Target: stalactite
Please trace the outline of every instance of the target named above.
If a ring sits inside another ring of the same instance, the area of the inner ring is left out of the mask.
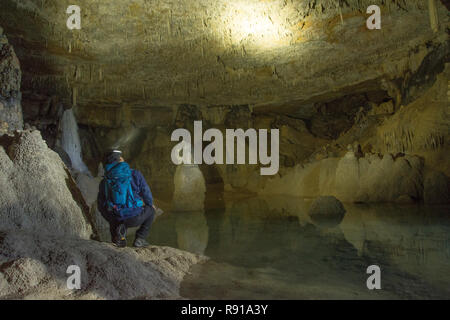
[[[170,11],[170,17],[169,15],[167,23],[168,31],[168,35],[171,36],[172,36],[171,24],[172,20],[171,22],[172,18],[172,11]]]
[[[78,66],[78,64],[75,68],[75,80],[80,80],[82,76],[81,66]]]
[[[434,32],[438,32],[439,28],[438,14],[436,6],[436,0],[428,0],[429,15],[430,19],[430,23],[431,27]]]
[[[72,106],[76,106],[77,104],[77,96],[78,90],[77,92],[77,87],[73,87],[72,90]]]
[[[344,25],[344,23],[342,11],[340,3],[340,0],[336,0],[336,7],[338,8],[339,16],[340,14],[341,24]]]

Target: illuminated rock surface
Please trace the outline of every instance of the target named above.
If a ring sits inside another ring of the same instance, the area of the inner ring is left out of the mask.
[[[58,155],[53,151],[49,149],[41,137],[39,131],[25,131],[14,136],[2,136],[0,143],[0,181],[2,191],[0,197],[1,208],[0,213],[0,224],[1,230],[19,229],[39,234],[49,234],[88,239],[92,232],[88,219],[89,212],[81,194],[67,169]]]
[[[450,131],[448,11],[444,1],[420,1],[318,0],[296,1],[270,0],[130,1],[78,0],[82,13],[82,30],[67,30],[65,1],[2,0],[0,15],[0,298],[180,298],[180,283],[186,274],[182,296],[198,298],[448,298],[448,220],[432,220],[433,212],[448,212],[450,188],[449,135]],[[95,210],[95,194],[99,180],[98,165],[106,148],[120,147],[131,166],[140,170],[148,181],[156,199],[163,198],[170,214],[158,219],[150,237],[152,241],[192,252],[154,246],[143,250],[121,249],[87,239],[108,227]],[[194,120],[203,120],[203,129],[280,129],[280,170],[276,176],[260,176],[258,165],[175,166],[171,161],[171,134],[176,127],[192,130]],[[330,194],[345,203],[346,215],[330,224],[319,223],[307,215],[311,199]],[[368,263],[381,263],[388,279],[387,290],[374,295],[367,292],[364,270]],[[77,263],[82,269],[84,289],[72,295],[65,289],[66,267]],[[381,6],[382,29],[373,31],[366,29],[367,7],[373,3]],[[68,120],[71,139],[78,125],[79,140],[65,151],[60,144]],[[75,118],[62,118],[72,107]],[[214,257],[203,265],[205,258],[197,253]],[[33,130],[11,133],[24,127]],[[95,178],[89,177],[83,162]],[[293,198],[277,198],[279,194]]]
[[[204,128],[280,128],[280,176],[290,175],[292,168],[305,165],[311,161],[344,156],[349,144],[360,143],[363,152],[419,155],[425,157],[425,165],[450,176],[448,157],[448,107],[447,87],[448,71],[442,74],[448,55],[447,10],[442,1],[394,1],[380,2],[382,22],[381,30],[366,29],[367,8],[373,1],[347,1],[339,6],[337,1],[324,0],[290,1],[273,0],[269,1],[145,1],[119,2],[82,0],[77,3],[82,11],[81,30],[67,30],[66,3],[53,0],[41,4],[34,1],[3,0],[0,15],[2,25],[21,62],[23,75],[23,109],[25,121],[41,130],[47,141],[51,140],[53,110],[61,103],[66,107],[76,104],[75,111],[80,130],[84,160],[94,175],[102,152],[121,141],[127,156],[155,185],[155,190],[172,198],[175,167],[170,161],[170,133],[177,127],[189,128],[194,120],[204,120]],[[236,192],[262,190],[271,177],[259,178],[256,166],[218,166],[204,176],[207,184],[215,181]]]
[[[59,299],[86,299],[179,298],[179,284],[191,265],[205,260],[204,257],[171,248],[152,247],[138,250],[129,248],[119,250],[110,244],[89,240],[92,233],[92,219],[90,210],[69,171],[57,154],[48,148],[37,131],[25,131],[14,136],[2,136],[0,142],[0,226],[0,298]],[[67,289],[66,284],[67,276],[66,271],[69,265],[77,265],[81,268],[82,290],[73,292]]]

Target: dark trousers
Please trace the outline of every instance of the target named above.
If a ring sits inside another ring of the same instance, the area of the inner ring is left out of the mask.
[[[110,227],[111,237],[113,241],[119,237],[118,232],[119,227],[122,223],[126,228],[137,227],[141,226],[136,233],[136,238],[140,238],[145,239],[148,237],[150,230],[152,224],[155,216],[155,209],[151,206],[145,206],[143,211],[139,215],[125,219],[126,220],[120,220],[115,217],[108,215],[108,213],[102,215],[109,223]]]

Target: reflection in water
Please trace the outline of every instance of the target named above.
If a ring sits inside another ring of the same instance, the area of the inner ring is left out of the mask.
[[[208,227],[206,222],[206,218],[203,211],[196,211],[192,212],[178,212],[175,217],[175,228],[177,236],[177,240],[178,248],[191,252],[199,254],[204,254],[206,248],[208,243]]]
[[[182,295],[189,298],[246,299],[334,299],[347,298],[351,299],[410,298],[450,298],[450,219],[446,213],[449,207],[432,207],[380,205],[345,205],[347,212],[340,223],[326,224],[312,222],[307,212],[311,202],[285,197],[274,197],[269,199],[254,198],[237,201],[226,201],[223,208],[208,209],[204,212],[171,212],[157,220],[153,226],[150,240],[152,244],[172,246],[198,253],[203,253],[211,258],[209,262],[195,266],[184,280],[181,290]],[[382,276],[382,290],[369,291],[366,286],[366,268],[373,264],[380,265]]]
[[[174,181],[174,190],[172,202],[172,209],[178,211],[202,211],[204,207],[206,186],[204,177],[198,165],[178,165],[175,172]]]

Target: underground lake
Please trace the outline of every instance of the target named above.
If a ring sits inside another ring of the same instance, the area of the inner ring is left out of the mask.
[[[209,260],[192,268],[181,284],[181,296],[194,299],[436,299],[447,298],[450,294],[450,222],[448,218],[449,206],[406,205],[390,204],[343,204],[347,212],[341,221],[315,221],[307,214],[311,201],[285,196],[257,197],[219,201],[202,211],[192,212],[167,212],[155,220],[148,240],[153,245],[172,247],[208,256]],[[381,290],[369,290],[365,284],[370,275],[366,271],[370,265],[379,265],[381,273]],[[131,230],[128,237],[129,242],[133,238]]]

